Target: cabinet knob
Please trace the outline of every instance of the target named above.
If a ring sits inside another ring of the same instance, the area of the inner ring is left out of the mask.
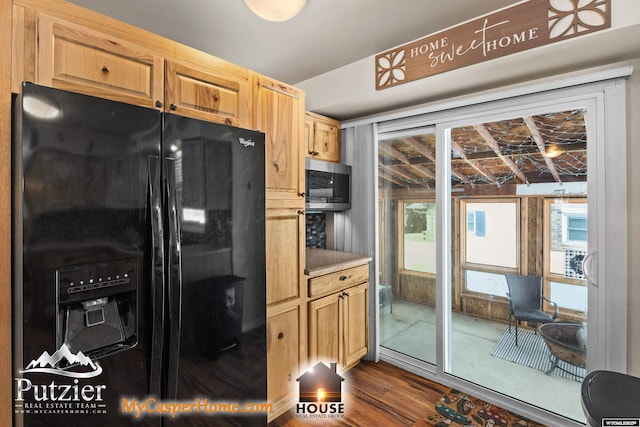
[[[174,111],[177,110],[177,106],[174,104],[170,104],[170,110]]]
[[[341,281],[345,281],[349,278],[347,276],[343,275],[341,276],[340,276],[339,280]]]
[[[284,336],[283,332],[279,332],[277,336],[277,339],[280,340],[284,338]]]
[[[163,103],[162,102],[158,100],[158,101],[155,102],[155,106],[158,108],[162,108],[163,107]]]
[[[304,192],[302,192],[300,193],[299,194],[300,197],[305,197],[306,195],[306,193]]]
[[[303,210],[298,210],[298,214],[300,215],[304,215],[305,213],[305,211]]]
[[[108,75],[110,71],[109,70],[106,66],[103,66],[102,70],[101,68],[101,72],[105,75]]]

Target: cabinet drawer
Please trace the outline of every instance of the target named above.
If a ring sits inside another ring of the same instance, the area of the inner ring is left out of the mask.
[[[369,281],[369,264],[364,264],[364,265],[337,271],[336,272],[309,279],[309,297],[315,297],[328,294],[355,285]]]

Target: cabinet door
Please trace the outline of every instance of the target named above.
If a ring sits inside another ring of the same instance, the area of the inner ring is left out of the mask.
[[[164,69],[164,60],[160,57],[147,53],[142,48],[99,32],[45,15],[37,15],[37,56],[36,83],[46,86],[68,90],[108,99],[154,108],[163,101]]]
[[[323,121],[315,121],[315,127],[314,142],[315,158],[321,160],[336,162],[340,162],[339,128],[339,127],[334,124],[327,123]]]
[[[300,298],[302,290],[300,284],[301,274],[304,270],[304,212],[300,209],[290,208],[266,210],[266,244],[267,280],[267,306]]]
[[[314,157],[315,150],[314,145],[314,120],[306,113],[304,121],[304,130],[305,152],[305,157]]]
[[[249,71],[232,64],[221,64],[219,69],[206,71],[171,61],[166,62],[166,76],[165,109],[184,116],[246,128],[251,127],[249,109]]]
[[[274,405],[274,413],[281,412],[280,407],[287,407],[297,395],[297,384],[296,379],[299,374],[300,364],[300,334],[299,327],[301,318],[299,306],[294,306],[287,310],[267,317],[267,393],[268,401]]]
[[[304,124],[304,92],[262,76],[257,76],[257,87],[254,87],[254,106],[255,128],[266,134],[266,174],[267,198],[272,199],[301,199],[304,188],[304,166],[302,148],[302,132]]]
[[[318,361],[329,363],[333,362],[340,363],[340,331],[342,327],[340,302],[342,298],[341,292],[339,292],[310,302],[308,310],[309,328],[308,332],[309,340],[309,363],[313,364]]]
[[[305,143],[306,149],[305,156],[320,160],[335,162],[340,162],[340,121],[311,112],[305,112]]]
[[[367,353],[368,347],[368,282],[345,290],[346,296],[342,299],[343,309],[343,338],[344,346],[343,359],[344,367],[349,367],[356,363]]]

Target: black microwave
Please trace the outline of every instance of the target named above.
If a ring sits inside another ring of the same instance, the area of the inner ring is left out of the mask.
[[[305,192],[306,208],[307,212],[322,211],[342,211],[350,209],[351,205],[350,199],[351,189],[351,166],[337,163],[329,162],[306,158],[305,168],[306,188]]]

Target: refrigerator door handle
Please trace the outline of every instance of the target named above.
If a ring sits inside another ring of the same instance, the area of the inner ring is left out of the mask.
[[[168,224],[168,232],[167,277],[169,312],[169,341],[167,373],[167,384],[166,397],[170,399],[177,399],[177,391],[179,356],[180,350],[182,291],[180,225],[179,221],[176,190],[175,167],[175,160],[171,158],[166,158],[166,200]]]
[[[159,156],[148,156],[148,205],[151,228],[151,266],[150,278],[152,301],[152,331],[149,390],[149,395],[160,397],[162,390],[162,374],[164,331],[165,290],[164,269],[164,248],[161,175]]]

